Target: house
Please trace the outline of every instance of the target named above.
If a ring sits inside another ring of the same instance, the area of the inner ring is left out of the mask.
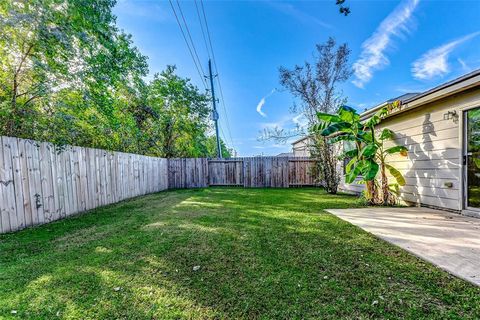
[[[310,136],[304,136],[292,142],[292,146],[293,156],[298,157],[309,157],[310,155],[310,147],[312,143],[312,140]]]
[[[390,145],[405,145],[408,149],[408,157],[397,156],[390,158],[389,162],[402,172],[406,180],[406,185],[400,188],[400,197],[405,203],[427,206],[461,212],[465,214],[480,217],[480,69],[419,94],[410,94],[401,98],[402,104],[400,108],[391,112],[380,124],[378,129],[389,128],[396,134]],[[360,114],[362,119],[367,119],[389,102],[386,102]],[[355,184],[347,185],[343,183],[341,188],[351,191],[361,191],[361,185]]]
[[[292,152],[282,152],[284,153],[280,153],[275,156],[277,157],[294,157],[294,153]]]

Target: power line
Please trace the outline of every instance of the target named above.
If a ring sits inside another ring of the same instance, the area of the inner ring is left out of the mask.
[[[199,20],[203,38],[206,50],[210,59],[210,52],[212,53],[213,61],[217,75],[217,82],[219,87],[221,99],[221,103],[225,114],[225,118],[227,126],[227,131],[229,135],[231,145],[233,146],[233,140],[231,134],[230,126],[229,121],[227,110],[225,105],[223,91],[220,80],[219,81],[218,69],[215,58],[211,39],[206,18],[204,7],[202,1],[201,3],[202,7],[202,11],[204,19],[205,27],[207,31],[208,37],[208,43],[207,39],[203,25],[202,19],[200,15],[200,11],[196,0],[194,2],[196,7],[197,15]],[[208,44],[210,44],[210,50],[208,45]]]
[[[196,0],[195,1],[195,5],[200,24],[201,29],[204,42],[208,57],[212,60],[217,74],[217,81],[220,92],[222,108],[225,114],[226,124],[231,146],[234,147],[227,110],[225,105],[224,98],[223,89],[222,89],[218,74],[218,69],[214,53],[210,34],[203,2],[200,0],[205,25],[205,29],[204,28],[200,14],[199,8]],[[176,20],[195,66],[205,88],[206,90],[208,87],[203,75],[205,74],[194,42],[182,9],[178,0],[176,0],[179,14],[183,22],[184,28],[182,25],[172,2],[172,0],[169,0],[170,5],[175,16]],[[226,137],[222,130],[224,141],[226,144]],[[210,79],[213,85],[214,79]],[[208,43],[206,42],[208,37]]]
[[[221,134],[222,135],[224,140],[222,141],[226,141],[226,137],[222,128],[219,122],[219,127]],[[227,148],[228,150],[228,146],[226,146]]]
[[[214,86],[214,81],[213,77],[212,70],[211,60],[208,61],[209,75],[210,83],[211,87],[212,101],[213,110],[212,111],[212,118],[214,122],[216,133],[217,150],[217,154],[218,158],[222,158],[221,147],[219,136],[218,123],[218,113],[216,109],[216,104]]]
[[[196,69],[199,75],[203,85],[206,90],[207,86],[204,77],[203,68],[202,70],[201,65],[201,63],[199,68],[199,66],[188,41],[184,31],[182,27],[176,12],[172,2],[172,0],[169,0],[170,5],[175,16],[176,20],[181,32],[188,49],[191,57],[194,63]],[[200,69],[201,70],[203,71],[201,73]],[[197,58],[198,60],[198,56],[197,54]],[[193,46],[193,41],[192,44]]]
[[[180,4],[178,0],[176,0],[182,20],[183,20],[185,27],[186,30],[192,46],[195,57],[196,57],[203,75],[205,74],[205,73],[202,67],[201,60],[199,59],[197,51],[195,45],[191,36],[190,29],[189,31],[188,25],[183,14]]]
[[[197,2],[197,0],[194,0],[195,5],[197,14],[197,16],[199,20],[200,25],[203,38],[205,46],[206,51],[209,58],[209,59],[211,58],[209,49],[207,43],[207,42],[203,25],[202,20],[200,14],[199,8]]]
[[[210,49],[212,56],[213,63],[215,67],[215,70],[217,74],[217,81],[219,88],[221,100],[221,104],[225,114],[225,116],[227,127],[227,131],[229,135],[231,145],[234,147],[233,139],[232,139],[229,120],[228,115],[228,113],[225,105],[223,91],[219,77],[218,67],[217,67],[215,55],[213,49],[211,38],[206,15],[204,7],[203,2],[204,1],[200,0],[200,2],[204,19],[206,31],[208,38],[208,42],[210,46]],[[206,47],[208,47],[207,46],[206,39],[201,21],[200,21],[202,32],[204,39]],[[199,16],[196,0],[195,0],[195,4],[197,7],[197,13]],[[208,52],[208,48],[207,48],[207,52]]]
[[[230,141],[233,148],[233,140],[231,134],[229,120],[227,110],[224,101],[225,100],[224,97],[222,88],[221,83],[217,75],[217,83],[218,83],[221,100],[222,109],[224,110],[227,127],[227,131],[229,135]],[[218,70],[217,73],[218,75]]]

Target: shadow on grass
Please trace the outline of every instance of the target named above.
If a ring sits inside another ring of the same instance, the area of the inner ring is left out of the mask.
[[[371,318],[453,317],[474,318],[479,312],[480,290],[452,277],[415,258],[324,212],[324,208],[343,208],[357,206],[356,198],[344,195],[331,196],[318,189],[262,189],[212,188],[158,193],[101,209],[91,213],[10,235],[0,236],[0,316],[11,316],[11,310],[17,310],[16,316],[26,318],[50,318],[54,317],[87,318],[169,319],[184,318]]]

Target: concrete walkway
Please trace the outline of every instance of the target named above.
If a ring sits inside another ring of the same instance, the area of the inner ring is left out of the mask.
[[[442,211],[425,208],[364,208],[360,209],[332,209],[327,211],[367,231],[416,255],[461,278],[480,286],[480,220]]]

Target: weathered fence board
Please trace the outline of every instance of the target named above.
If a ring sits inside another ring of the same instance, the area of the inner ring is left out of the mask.
[[[213,186],[232,186],[255,187],[278,187],[282,188],[318,185],[318,180],[312,169],[315,162],[316,161],[306,157],[297,157],[293,158],[283,157],[245,157],[241,158],[219,159],[190,158],[184,159],[168,159],[168,186],[173,189],[202,187]]]
[[[235,159],[229,159],[225,160],[219,159],[215,159],[211,160],[208,160],[208,184],[211,186],[244,186],[243,160]]]
[[[88,148],[67,146],[59,147],[49,143],[9,137],[0,137],[0,233],[8,232],[61,219],[77,213],[130,198],[167,189],[196,188],[211,186],[266,187],[278,187],[282,188],[317,185],[317,180],[312,171],[314,161],[308,158],[268,157],[252,157],[225,159],[190,158],[182,159],[166,159]]]
[[[67,146],[60,148],[48,143],[9,137],[0,137],[0,233],[8,232],[22,229],[26,227],[51,222],[80,212],[140,195],[168,189],[167,160],[165,159],[87,148]],[[194,171],[198,167],[192,166]]]
[[[174,158],[172,159],[168,159],[168,185],[170,189],[193,188],[208,187],[208,166],[206,158]]]
[[[314,186],[318,185],[318,180],[313,171],[313,166],[316,161],[306,157],[297,157],[293,158],[283,157],[245,157],[243,158],[217,159],[193,158],[182,158],[168,159],[168,186],[173,189],[186,188],[192,188],[212,186],[232,186],[255,187],[281,187],[286,188],[292,186]]]
[[[274,187],[287,188],[291,186],[311,186],[318,185],[317,178],[312,170],[315,161],[309,158],[303,157],[290,158],[286,157],[243,157],[245,158],[215,159],[208,160],[208,185],[213,186],[233,186],[256,187]]]
[[[306,158],[300,159],[294,159],[290,158],[288,162],[289,174],[288,173],[289,179],[289,186],[311,186],[318,185],[318,180],[313,171],[313,167],[315,163],[315,161],[311,159]]]

